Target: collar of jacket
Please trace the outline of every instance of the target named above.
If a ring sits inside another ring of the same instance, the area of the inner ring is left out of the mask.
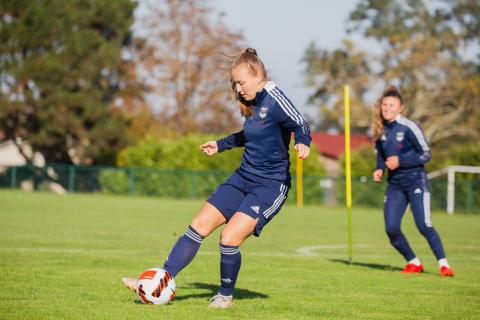
[[[384,121],[384,126],[388,127],[392,127],[397,124],[399,119],[402,118],[402,115],[398,114],[396,118],[391,122]]]
[[[264,88],[262,88],[262,90],[256,93],[254,104],[255,108],[256,106],[257,108],[267,94],[267,90]]]

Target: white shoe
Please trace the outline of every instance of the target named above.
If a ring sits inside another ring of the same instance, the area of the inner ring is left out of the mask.
[[[124,277],[120,279],[125,287],[126,286],[129,290],[134,291],[136,291],[137,287],[137,279],[133,278]]]
[[[209,308],[215,308],[224,309],[231,308],[233,305],[233,296],[224,296],[220,294],[216,294],[218,295],[213,296],[210,300]]]

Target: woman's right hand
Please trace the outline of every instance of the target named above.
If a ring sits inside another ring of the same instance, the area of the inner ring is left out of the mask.
[[[383,175],[383,171],[382,169],[378,169],[376,170],[375,170],[373,174],[373,178],[374,182],[378,182],[377,183],[381,182]]]
[[[218,146],[216,141],[209,141],[199,146],[201,151],[209,156],[211,156],[217,153],[218,153]]]

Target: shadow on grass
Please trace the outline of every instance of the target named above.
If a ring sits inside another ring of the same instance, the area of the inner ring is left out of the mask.
[[[365,267],[373,269],[386,271],[399,272],[403,270],[402,268],[386,265],[373,263],[369,263],[357,262],[353,261],[350,264],[348,260],[338,259],[328,259],[333,262],[342,263],[348,265],[358,266]],[[435,275],[435,273],[430,272],[426,272],[425,269],[422,273],[422,274]]]
[[[358,262],[352,261],[351,264],[348,260],[338,259],[329,259],[330,261],[339,263],[343,263],[343,264],[356,266],[365,267],[378,270],[389,271],[398,272],[402,270],[402,268],[387,265],[372,263],[368,263]]]
[[[208,292],[191,294],[183,295],[176,295],[174,300],[178,301],[197,298],[203,298],[208,299],[212,297],[218,293],[219,286],[211,284],[196,282],[179,287],[182,289],[201,289],[208,290]],[[239,288],[235,288],[234,295],[235,299],[255,299],[259,298],[264,299],[268,298],[268,295],[261,293]]]

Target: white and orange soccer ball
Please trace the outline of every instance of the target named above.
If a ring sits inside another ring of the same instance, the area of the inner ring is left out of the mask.
[[[136,291],[143,304],[166,304],[173,300],[175,293],[176,287],[174,278],[168,272],[161,268],[151,268],[143,272],[138,279],[137,284],[137,289]]]

